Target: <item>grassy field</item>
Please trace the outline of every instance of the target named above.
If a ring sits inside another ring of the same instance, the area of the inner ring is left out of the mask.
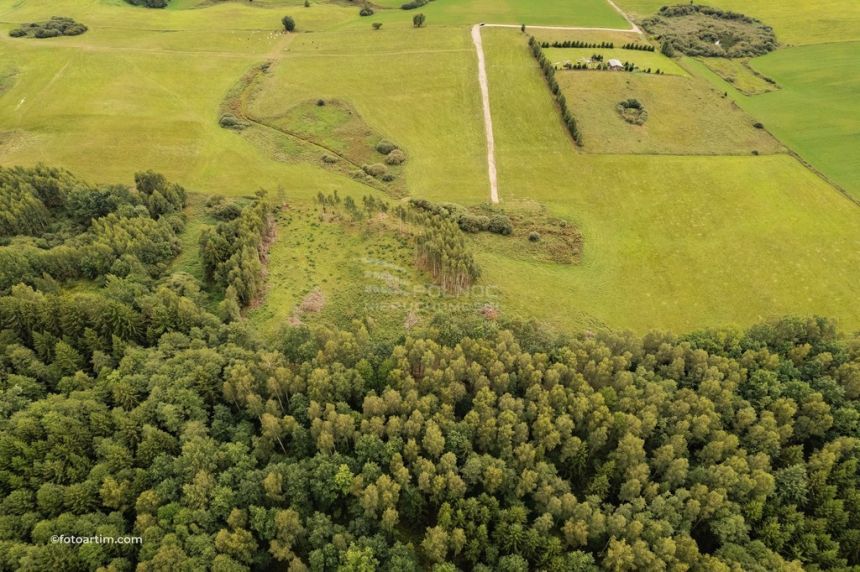
[[[389,9],[377,11],[373,16],[363,19],[369,28],[369,21],[392,22],[411,22],[413,15],[419,12],[426,14],[428,25],[469,25],[481,22],[494,23],[539,25],[559,25],[593,27],[628,28],[627,22],[603,0],[435,0],[418,9],[408,11],[399,9],[405,0],[377,0],[372,3]]]
[[[289,318],[342,324],[366,311],[398,330],[416,305],[426,315],[435,309],[472,312],[482,303],[499,303],[504,315],[540,319],[564,331],[585,327],[685,329],[754,322],[762,317],[790,313],[820,313],[840,318],[847,327],[860,326],[856,286],[860,279],[860,229],[856,207],[787,154],[753,157],[750,149],[769,150],[747,117],[722,98],[710,99],[677,87],[694,81],[659,55],[624,51],[625,58],[678,75],[648,76],[589,73],[584,79],[625,85],[585,86],[567,99],[583,96],[582,106],[612,103],[632,89],[648,100],[650,139],[625,139],[598,107],[580,117],[588,151],[742,153],[732,157],[605,155],[576,151],[563,125],[519,30],[484,29],[502,203],[509,210],[532,204],[579,226],[585,237],[581,264],[556,264],[533,255],[522,232],[510,237],[482,235],[471,240],[483,270],[481,284],[493,298],[437,299],[424,293],[425,279],[412,269],[411,250],[390,233],[368,232],[358,226],[320,221],[309,200],[319,192],[359,197],[373,190],[335,171],[321,168],[316,155],[259,128],[242,135],[217,125],[224,97],[248,70],[268,59],[275,63],[248,98],[248,110],[256,117],[281,123],[307,139],[363,160],[371,140],[382,136],[398,143],[409,157],[402,174],[410,195],[471,205],[487,202],[486,152],[475,54],[467,26],[478,21],[624,27],[625,21],[602,0],[437,0],[423,8],[429,26],[413,30],[410,12],[392,8],[361,19],[355,5],[297,0],[211,3],[194,0],[176,0],[164,11],[131,8],[120,0],[58,0],[52,3],[0,1],[0,108],[0,165],[46,163],[63,166],[94,182],[129,182],[134,171],[153,168],[200,194],[248,195],[258,187],[283,188],[290,206],[279,222],[279,238],[270,251],[267,297],[248,317],[263,332],[274,332]],[[854,123],[835,123],[856,109],[853,44],[783,50],[750,64],[785,89],[746,99],[697,62],[684,62],[695,76],[705,76],[783,140],[812,157],[820,148],[840,159],[847,181],[858,173],[845,153],[856,140]],[[15,23],[67,15],[91,27],[83,36],[45,40],[14,40],[6,34]],[[195,238],[210,220],[194,200],[176,269],[200,275]],[[538,39],[633,41],[627,33],[541,31]],[[373,288],[385,272],[402,275],[410,293],[381,294]],[[299,33],[284,35],[277,30],[283,13],[295,15]],[[317,312],[296,311],[316,292],[324,302]],[[318,99],[340,103],[316,109]]]
[[[412,194],[439,199],[456,196],[458,201],[467,204],[487,201],[486,154],[474,51],[467,29],[430,28],[419,30],[406,28],[375,31],[363,30],[350,33],[350,42],[344,43],[342,34],[330,32],[298,36],[279,65],[273,68],[250,110],[258,117],[274,117],[307,100],[338,99],[353,107],[374,131],[402,146],[409,158],[404,170]],[[419,47],[411,45],[416,37],[422,39]]]
[[[591,152],[606,153],[636,153],[694,155],[748,155],[754,153],[774,153],[783,149],[776,140],[765,131],[754,127],[755,121],[705,81],[697,78],[618,72],[580,71],[564,71],[557,74],[560,85],[577,118],[584,137],[584,149]],[[618,103],[631,98],[636,99],[644,105],[649,116],[643,125],[633,125],[623,120],[616,108]]]
[[[479,257],[487,283],[504,285],[503,310],[516,315],[535,315],[554,324],[601,325],[633,329],[664,328],[686,329],[702,325],[747,324],[763,317],[788,313],[820,313],[840,318],[848,328],[860,325],[856,285],[860,279],[860,228],[857,207],[789,156],[749,157],[686,157],[604,156],[575,153],[537,68],[523,44],[508,30],[487,30],[484,41],[488,53],[490,84],[507,88],[491,91],[499,159],[500,193],[508,199],[527,198],[545,203],[554,213],[579,223],[585,235],[584,263],[577,267],[524,262],[484,251]]]
[[[823,0],[812,2],[805,0],[710,0],[698,3],[743,13],[761,20],[775,29],[779,41],[784,44],[795,45],[850,41],[860,39],[860,3],[852,0]],[[684,2],[667,2],[663,0],[618,0],[617,4],[635,18],[643,18],[654,14],[664,5]]]

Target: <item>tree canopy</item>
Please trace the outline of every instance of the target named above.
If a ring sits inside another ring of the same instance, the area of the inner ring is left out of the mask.
[[[107,265],[98,282],[85,289],[66,284],[57,276],[25,275],[0,291],[0,570],[391,570],[754,570],[847,569],[860,565],[860,337],[841,333],[825,318],[784,318],[741,331],[732,329],[642,336],[605,332],[556,337],[527,322],[455,321],[444,315],[393,342],[381,340],[369,318],[340,329],[303,326],[288,328],[273,339],[262,339],[237,315],[209,313],[196,278],[157,265],[172,247],[148,261],[152,233],[177,214],[179,189],[152,172],[137,175],[135,188],[85,186],[67,172],[41,167],[0,171],[0,198],[33,220],[3,219],[4,249],[17,253],[34,237],[114,234],[128,265]],[[203,244],[245,225],[248,237],[260,237],[266,198],[262,194],[212,233]],[[70,546],[49,541],[56,535],[142,536],[142,544]],[[213,277],[224,274],[220,265],[245,247],[236,246],[231,257],[218,256],[207,266]],[[127,229],[127,221],[151,221],[140,233]],[[88,201],[73,199],[76,188],[86,188]]]

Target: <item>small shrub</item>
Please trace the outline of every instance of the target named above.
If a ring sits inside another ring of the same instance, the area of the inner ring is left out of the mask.
[[[369,175],[377,178],[382,176],[387,173],[387,168],[384,164],[378,163],[374,163],[376,164],[365,165],[362,167],[363,171]]]
[[[369,6],[365,4],[362,8],[359,13],[359,15],[363,17],[370,16],[374,14],[374,10]]]
[[[403,164],[406,160],[406,155],[399,149],[394,149],[387,155],[385,159],[385,163],[389,165],[399,165]]]
[[[426,22],[426,18],[424,14],[422,13],[418,13],[420,14],[416,14],[413,18],[413,27],[418,28],[422,27],[425,23]]]
[[[310,3],[309,0],[305,0],[304,5],[305,9],[306,8],[310,7]]]
[[[241,130],[247,127],[248,124],[234,115],[230,113],[224,113],[219,119],[219,125],[223,128],[228,129],[232,129]]]
[[[326,104],[325,100],[321,99],[316,100],[316,104],[318,107],[322,107],[326,105]]]
[[[379,178],[384,182],[390,182],[394,181],[396,177],[392,174],[390,173],[386,173]]]
[[[324,154],[321,159],[324,163],[330,164],[334,164],[338,162],[338,158],[334,156],[328,154]]]
[[[383,155],[387,155],[396,149],[398,149],[397,145],[385,139],[380,140],[376,146],[376,150]]]
[[[531,231],[528,236],[528,240],[531,242],[539,242],[541,238],[541,234],[536,231]]]
[[[496,214],[489,219],[489,223],[487,227],[488,231],[496,234],[505,235],[510,235],[513,231],[513,227],[511,221],[507,216],[500,214]]]
[[[427,4],[428,0],[412,0],[412,1],[405,3],[401,5],[401,9],[406,10],[410,10],[418,8],[423,6]]]
[[[290,16],[284,16],[282,19],[282,24],[286,32],[294,32],[296,25],[294,19]]]
[[[383,25],[383,23],[381,22],[375,22],[372,24],[372,28],[375,30],[380,30]]]
[[[759,129],[764,129],[764,127],[763,123],[759,122],[755,122],[757,123],[754,123],[754,128]]]

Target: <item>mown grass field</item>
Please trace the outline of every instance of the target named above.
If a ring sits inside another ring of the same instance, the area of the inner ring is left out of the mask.
[[[689,155],[749,155],[755,152],[765,154],[781,151],[783,147],[765,131],[754,127],[755,120],[734,105],[733,101],[716,90],[707,82],[698,78],[605,71],[563,71],[556,76],[569,103],[574,110],[584,137],[584,151],[603,153],[635,153]],[[643,104],[648,115],[646,122],[641,125],[628,124],[616,110],[617,103],[633,98]]]
[[[733,89],[731,85],[698,66],[699,74],[709,78],[718,88],[727,90],[740,106],[763,122],[767,128],[804,158],[856,198],[860,198],[860,162],[856,159],[860,145],[860,42],[852,42],[799,47],[780,50],[751,61],[751,65],[759,72],[777,80],[781,89],[769,93],[749,97]]]
[[[612,59],[617,59],[622,62],[631,62],[643,70],[649,68],[654,72],[660,70],[667,75],[688,76],[687,72],[672,59],[657,52],[650,52],[631,50],[625,50],[617,47],[613,49],[591,48],[544,48],[544,53],[551,62],[561,65],[568,61],[574,63],[581,59],[590,59],[594,54],[602,55],[604,63]]]
[[[701,62],[689,62],[689,67],[735,97],[738,104],[765,124],[769,130],[818,170],[855,197],[860,197],[860,167],[855,157],[860,143],[860,133],[858,129],[860,77],[860,2],[845,0],[827,0],[815,3],[798,0],[775,2],[768,0],[713,0],[709,5],[741,12],[760,19],[774,28],[783,48],[748,62],[752,69],[776,81],[781,89],[747,97],[742,91],[763,91],[761,85],[750,84],[752,74],[741,73],[739,85],[718,80]],[[621,0],[618,5],[639,18],[654,14],[665,2],[650,0]],[[719,61],[708,64],[720,66]]]

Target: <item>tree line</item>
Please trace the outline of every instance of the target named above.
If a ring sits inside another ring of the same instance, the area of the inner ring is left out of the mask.
[[[573,138],[577,146],[583,146],[583,139],[574,116],[568,107],[566,100],[555,77],[555,67],[544,54],[540,43],[532,36],[529,37],[529,46],[532,54],[538,62],[542,72],[559,107],[562,116],[562,120]]]

